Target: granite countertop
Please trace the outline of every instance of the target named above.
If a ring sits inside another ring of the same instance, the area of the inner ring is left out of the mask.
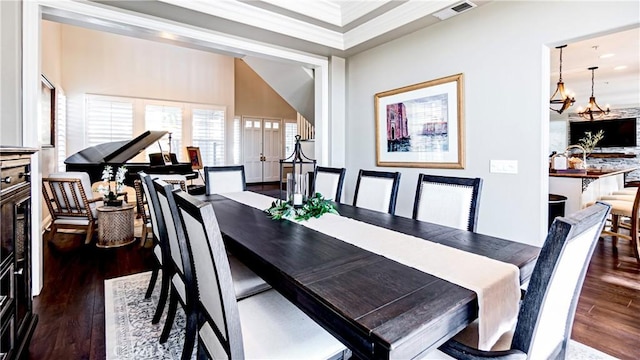
[[[550,177],[556,177],[579,178],[593,178],[595,179],[610,176],[627,173],[638,169],[640,167],[627,167],[623,168],[619,168],[606,170],[602,169],[589,169],[585,172],[556,172],[550,171],[549,174]]]

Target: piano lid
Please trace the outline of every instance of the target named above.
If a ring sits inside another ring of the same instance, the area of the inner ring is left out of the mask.
[[[149,146],[161,139],[168,131],[151,131],[147,130],[132,140],[128,140],[104,143],[84,149],[70,156],[65,160],[65,164],[123,164],[134,157]]]

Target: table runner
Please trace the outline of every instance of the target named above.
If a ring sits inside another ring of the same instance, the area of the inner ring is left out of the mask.
[[[519,270],[517,266],[412,236],[345,217],[332,214],[326,214],[319,218],[306,221],[289,220],[353,245],[453,283],[476,292],[478,300],[478,349],[489,350],[503,333],[513,328],[518,314],[520,294],[519,283]],[[246,191],[221,195],[237,202],[262,210],[269,208],[275,199],[261,194]]]

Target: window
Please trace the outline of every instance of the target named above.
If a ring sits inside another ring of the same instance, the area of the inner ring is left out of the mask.
[[[241,157],[241,152],[240,148],[241,144],[241,135],[240,122],[240,118],[234,118],[233,125],[233,164],[240,164],[241,162],[240,155]]]
[[[297,123],[289,122],[285,122],[285,157],[289,156],[293,153],[295,144],[295,137],[298,133],[297,127]]]
[[[192,110],[193,141],[193,145],[200,148],[203,164],[208,166],[225,165],[225,143],[224,139],[225,129],[225,111],[220,109],[203,109],[194,107]]]
[[[169,142],[169,137],[165,136],[159,141],[162,151],[170,151],[176,154],[180,161],[184,161],[182,151],[182,115],[183,111],[182,107],[175,106],[157,105],[147,104],[145,107],[145,126],[147,130],[154,130],[169,131],[171,139],[171,145]]]
[[[56,139],[57,165],[58,171],[64,171],[66,165],[63,163],[66,159],[66,97],[63,90],[57,86],[55,99],[56,101],[56,120],[55,125]]]
[[[133,137],[133,101],[131,100],[89,95],[86,98],[86,132],[87,146],[93,146],[104,143],[125,140],[131,140]]]
[[[85,116],[87,141],[84,145],[88,147],[113,141],[130,140],[147,130],[168,132],[170,136],[164,135],[158,143],[151,146],[134,158],[131,162],[149,162],[147,152],[154,153],[162,151],[175,153],[179,162],[188,162],[186,146],[200,147],[203,164],[207,166],[216,165],[225,165],[227,153],[225,138],[226,134],[226,106],[174,102],[170,101],[95,95],[87,94],[85,98],[86,108]],[[237,140],[234,133],[234,151],[239,148],[239,134]],[[239,163],[240,151],[232,158]],[[238,128],[238,134],[240,123],[234,124]],[[71,125],[69,131],[74,131]]]

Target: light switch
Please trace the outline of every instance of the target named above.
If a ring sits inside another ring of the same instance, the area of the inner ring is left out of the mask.
[[[490,160],[490,172],[494,173],[517,174],[518,172],[518,160]]]

